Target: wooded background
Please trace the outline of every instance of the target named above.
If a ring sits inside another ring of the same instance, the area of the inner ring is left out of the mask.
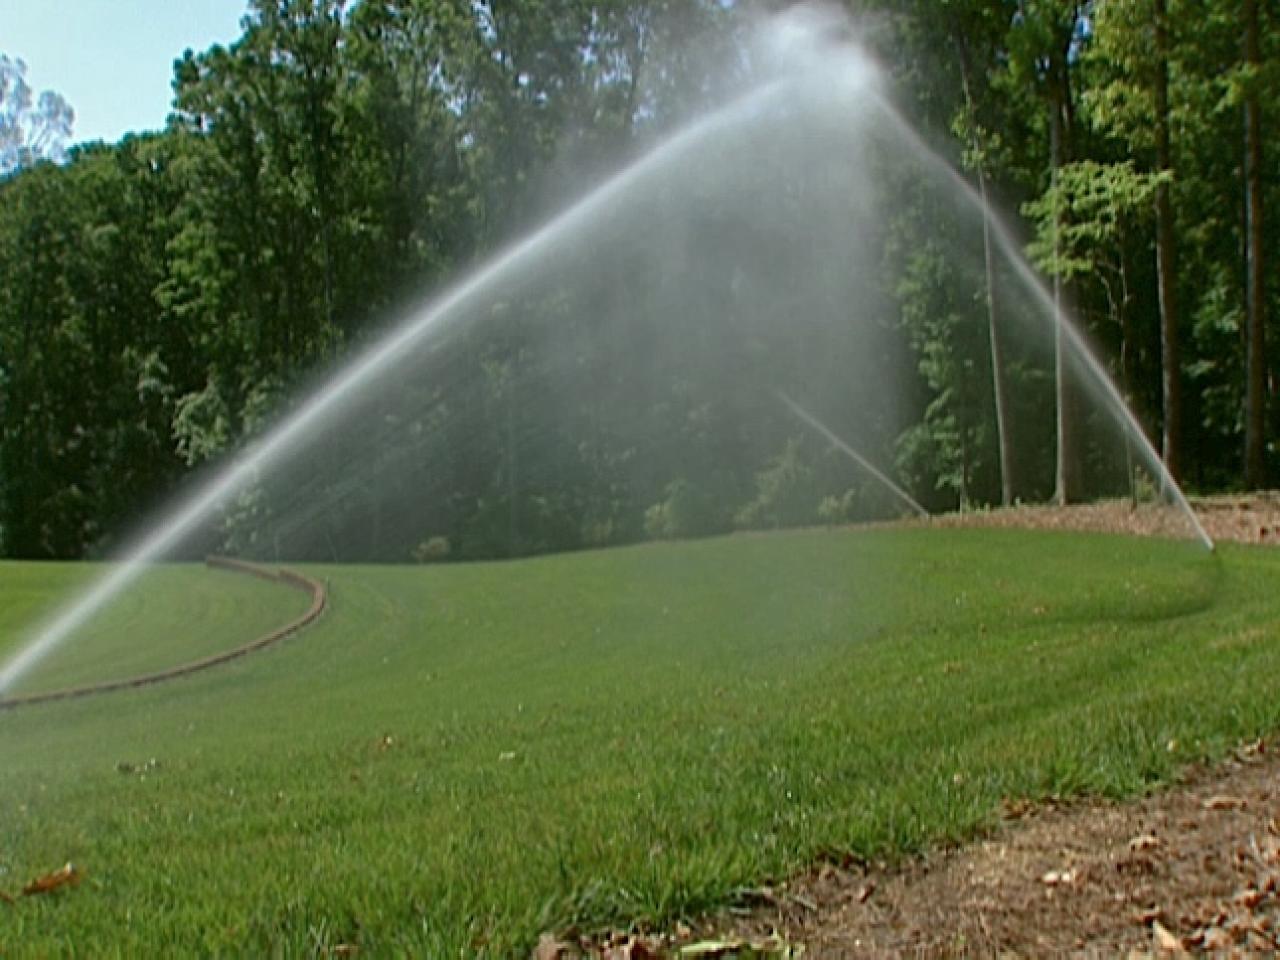
[[[261,428],[309,376],[363,343],[414,300],[540,220],[571,195],[564,171],[604,172],[626,162],[690,116],[712,91],[734,92],[722,67],[760,9],[717,0],[358,0],[252,0],[238,40],[175,61],[173,113],[165,130],[62,151],[70,116],[57,96],[31,98],[16,58],[0,62],[0,556],[93,557],[195,468],[229,454]],[[1266,349],[1280,313],[1268,252],[1277,249],[1279,4],[1272,0],[868,0],[847,4],[893,79],[904,110],[992,204],[1021,220],[1031,258],[1074,310],[1172,472],[1197,491],[1263,487],[1277,464],[1279,349]],[[598,464],[624,461],[627,450],[596,450],[580,484],[549,508],[546,493],[517,485],[500,450],[475,457],[465,490],[434,506],[434,538],[403,538],[366,554],[371,560],[495,556],[731,529],[858,519],[857,490],[826,490],[817,457],[798,425],[759,456],[750,486],[713,488],[691,460],[644,488],[618,488]],[[922,239],[894,261],[896,327],[914,356],[918,409],[883,456],[916,496],[936,509],[1089,494],[1066,457],[1052,485],[1023,484],[1001,436],[1003,392],[1018,387],[992,375],[998,303],[947,303],[945,252]],[[710,451],[704,410],[675,410],[692,450]],[[920,237],[929,219],[902,187],[902,232]]]

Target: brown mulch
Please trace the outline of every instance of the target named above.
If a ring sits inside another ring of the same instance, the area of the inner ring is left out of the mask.
[[[731,911],[663,936],[618,936],[569,944],[548,935],[534,955],[542,960],[579,954],[634,960],[649,956],[887,957],[1014,956],[1170,956],[1205,953],[1230,956],[1280,955],[1280,742],[1243,744],[1232,759],[1216,768],[1189,770],[1178,785],[1137,801],[1118,803],[1091,800],[1033,808],[1011,805],[993,835],[955,850],[939,851],[900,867],[825,864],[780,886],[753,892],[750,909]],[[991,525],[1187,536],[1186,518],[1166,509],[1114,502],[1065,508],[1029,507],[954,515],[922,522],[938,526]],[[1280,542],[1280,493],[1193,500],[1197,514],[1212,539],[1257,543]]]
[[[1175,507],[1150,504],[1131,505],[1128,501],[1106,501],[1065,507],[1035,505],[996,510],[964,512],[940,515],[916,522],[936,527],[982,527],[1057,529],[1150,536],[1192,537],[1193,530],[1184,512]],[[1213,540],[1268,544],[1280,543],[1280,492],[1264,492],[1245,496],[1223,496],[1192,499],[1191,503],[1202,526]]]

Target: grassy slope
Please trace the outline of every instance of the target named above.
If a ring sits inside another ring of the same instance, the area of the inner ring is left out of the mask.
[[[200,565],[175,565],[150,570],[69,644],[51,654],[24,679],[15,693],[27,693],[120,678],[159,670],[238,646],[272,630],[306,610],[310,600],[301,593],[248,576],[207,569]],[[87,564],[28,564],[5,562],[0,563],[0,658],[12,652],[31,627],[79,588],[92,581],[96,568]]]
[[[828,850],[894,856],[982,828],[1003,795],[1136,791],[1237,738],[1278,725],[1277,553],[1228,547],[1212,559],[1148,541],[1018,532],[921,530],[788,534],[584,554],[505,565],[425,568],[330,568],[333,608],[317,627],[259,656],[162,687],[0,716],[0,887],[73,859],[89,872],[82,888],[0,912],[0,951],[150,954],[178,948],[256,953],[358,941],[369,951],[441,956],[526,953],[541,928],[669,917],[709,905],[737,886],[787,872]],[[117,773],[116,764],[156,756],[161,767],[144,775]]]

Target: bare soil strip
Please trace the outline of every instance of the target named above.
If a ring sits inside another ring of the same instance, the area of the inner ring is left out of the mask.
[[[275,630],[233,649],[152,673],[111,681],[0,699],[0,710],[135,688],[167,681],[202,671],[263,649],[301,630],[319,618],[327,606],[328,596],[324,583],[288,569],[274,570],[231,558],[212,556],[205,559],[208,567],[256,577],[302,591],[310,596],[312,602],[304,613]]]

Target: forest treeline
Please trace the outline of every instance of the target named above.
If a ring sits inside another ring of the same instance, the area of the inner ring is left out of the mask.
[[[721,0],[251,0],[237,42],[183,55],[174,63],[173,112],[164,131],[76,147],[57,159],[37,122],[41,105],[14,103],[12,82],[0,88],[0,258],[0,555],[26,558],[98,555],[186,476],[250,439],[302,382],[385,327],[388,317],[552,211],[584,181],[636,155],[719,91],[733,92],[723,68],[758,10]],[[1273,0],[850,0],[905,109],[984,197],[1021,220],[1031,258],[1075,312],[1170,469],[1194,490],[1264,486],[1277,462],[1280,293],[1268,258],[1278,249],[1280,5]],[[435,506],[434,526],[369,555],[387,559],[496,555],[725,529],[856,518],[858,490],[825,490],[821,466],[796,436],[776,435],[759,455],[750,484],[711,492],[697,475],[655,477],[649,487],[582,494],[610,504],[608,518],[567,501],[532,534],[510,456],[482,457],[467,490]],[[937,507],[1089,495],[1065,433],[1052,485],[1021,483],[1005,432],[1008,383],[990,356],[1000,346],[994,297],[940,310],[936,286],[945,273],[922,243],[893,285],[902,340],[917,358],[914,420],[880,453],[920,500]],[[485,518],[492,535],[467,537]]]

